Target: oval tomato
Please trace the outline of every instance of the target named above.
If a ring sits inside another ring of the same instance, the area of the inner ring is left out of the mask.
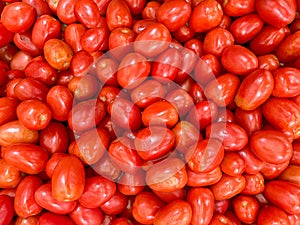
[[[80,0],[78,1],[77,1],[74,7],[74,12],[75,16],[81,24],[88,28],[93,28],[97,27],[100,21],[100,13],[99,9],[97,5],[94,1],[90,0]]]
[[[18,99],[11,97],[1,97],[0,100],[0,126],[6,123],[17,119],[16,109],[19,103]]]
[[[188,168],[187,167],[187,172],[188,180],[187,185],[193,187],[202,187],[215,184],[216,183],[221,179],[222,175],[223,174],[221,168],[220,170],[220,166],[219,166],[214,169],[208,172],[205,172],[201,173],[197,172],[197,173]]]
[[[22,178],[21,173],[21,171],[15,167],[9,164],[2,158],[0,160],[0,188],[4,189],[8,188],[12,188],[17,187]],[[3,149],[2,152],[3,154]]]
[[[269,204],[262,207],[259,212],[257,220],[257,225],[270,225],[275,223],[279,223],[284,225],[288,225],[290,224],[289,222],[288,215],[281,209],[273,205],[272,205]]]
[[[232,204],[235,214],[241,222],[248,224],[254,223],[256,220],[260,209],[260,205],[256,198],[252,196],[242,195],[238,195],[233,199]]]
[[[9,225],[11,222],[13,218],[14,214],[13,198],[10,197],[10,196],[2,194],[3,195],[0,195],[0,215],[1,215],[0,220],[1,224],[5,225]]]
[[[102,211],[98,208],[88,208],[78,204],[75,208],[69,215],[73,222],[77,224],[83,224],[96,225],[101,224],[104,219],[104,217]]]
[[[244,0],[237,2],[234,0],[229,0],[227,1],[223,1],[223,9],[226,14],[227,15],[231,17],[239,17],[254,12],[255,8],[255,0]]]
[[[65,215],[59,215],[55,213],[49,212],[45,212],[40,216],[38,220],[38,224],[43,225],[74,225],[73,221],[67,216]]]

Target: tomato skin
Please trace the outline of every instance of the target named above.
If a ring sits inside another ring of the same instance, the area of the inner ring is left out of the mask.
[[[128,6],[125,0],[112,0],[108,5],[106,13],[106,19],[109,30],[111,31],[115,28],[122,27],[128,27],[128,28],[132,27],[133,22],[129,7]]]
[[[73,96],[69,89],[66,87],[62,85],[56,85],[52,87],[51,87],[48,92],[46,98],[46,102],[52,113],[52,118],[59,121],[65,121],[68,119],[68,115],[72,107],[73,103]]]
[[[151,192],[145,191],[140,193],[135,197],[133,204],[132,213],[134,219],[140,223],[145,224],[151,224],[154,222],[154,218],[159,209],[165,205],[163,201],[161,200]]]
[[[17,217],[15,221],[15,225],[34,225],[38,224],[39,217],[37,216],[32,216],[25,218],[21,217]]]
[[[146,107],[143,112],[141,117],[142,121],[145,126],[156,125],[161,125],[165,126],[169,128],[173,127],[178,121],[179,117],[177,110],[174,106],[174,105],[166,101],[160,101],[153,103]]]
[[[300,54],[300,50],[297,47],[300,41],[300,31],[298,31],[294,33],[287,36],[279,45],[276,49],[275,53],[278,58],[280,62],[291,62],[298,59]]]
[[[290,67],[283,67],[277,69],[273,71],[272,72],[274,79],[274,83],[275,83],[272,95],[276,97],[281,97],[288,98],[297,96],[300,92],[300,79],[299,81],[300,75],[300,70]]]
[[[110,86],[118,86],[116,75],[118,64],[117,60],[109,57],[108,58],[104,57],[101,57],[96,63],[96,71],[98,79],[104,84]]]
[[[244,173],[243,176],[244,176],[246,180],[246,184],[245,187],[241,193],[242,194],[250,195],[254,195],[262,193],[264,191],[265,185],[264,180],[265,180],[262,174],[258,172],[259,173],[253,174],[248,174]]]
[[[38,220],[38,224],[41,225],[74,225],[74,224],[70,218],[65,215],[61,215],[50,212],[46,212],[42,214]]]
[[[300,125],[300,121],[298,115],[300,115],[300,109],[298,105],[294,102],[288,99],[284,98],[281,98],[271,97],[262,105],[262,109],[263,115],[270,124],[276,128],[280,129],[281,130],[286,130],[290,131],[294,134],[294,138],[297,139],[299,136]]]
[[[155,164],[148,169],[146,173],[146,182],[147,184],[152,190],[166,192],[171,192],[182,188],[186,185],[187,181],[187,176],[186,169],[184,163],[181,159],[175,158],[168,158],[159,163]],[[170,184],[170,180],[175,181]]]
[[[206,188],[193,188],[188,191],[187,195],[186,200],[190,205],[192,209],[192,219],[191,223],[194,225],[198,225],[209,224],[213,216],[214,210],[214,198],[213,194],[210,189]]]
[[[82,50],[75,53],[72,58],[70,66],[71,71],[75,77],[79,77],[81,78],[87,75],[87,73],[88,69],[93,62],[94,61],[92,56],[89,52]]]
[[[249,14],[244,16],[240,17],[234,21],[232,23],[230,27],[230,31],[234,37],[235,43],[239,44],[243,44],[251,40],[260,32],[264,25],[264,21],[256,14]]]
[[[48,158],[48,152],[42,147],[34,144],[24,143],[17,143],[19,144],[15,144],[8,146],[4,153],[3,157],[9,164],[14,166],[24,173],[33,174],[37,174],[44,170],[45,169]]]
[[[277,28],[270,25],[265,25],[262,29],[257,35],[257,36],[252,39],[249,44],[250,44],[250,48],[256,55],[260,55],[269,54],[275,50],[277,46],[281,43],[289,32],[289,30],[287,27]]]
[[[66,26],[68,27],[65,28],[64,35],[65,41],[70,47],[74,53],[79,52],[77,51],[83,50],[83,48],[81,44],[81,38],[87,29],[84,25],[76,23],[72,23]]]
[[[259,211],[260,205],[258,201],[252,196],[243,195],[239,195],[234,198],[232,203],[234,212],[240,221],[245,223],[248,224],[254,223],[256,221]]]
[[[167,1],[160,5],[157,12],[157,21],[165,25],[169,30],[171,32],[178,30],[181,27],[185,25],[189,18],[192,12],[191,7],[188,3],[182,0],[174,0],[170,1]]]
[[[69,215],[73,222],[77,224],[85,224],[96,225],[101,224],[104,218],[102,211],[98,208],[87,208],[79,204],[75,207],[75,208]]]
[[[234,225],[232,221],[226,216],[222,214],[214,214],[211,221],[210,221],[209,225],[224,225],[222,224],[230,225]]]
[[[223,172],[231,176],[240,175],[244,172],[245,168],[245,163],[243,159],[236,153],[232,152],[226,152],[224,156],[224,158],[220,166]]]
[[[246,75],[258,68],[258,61],[256,56],[253,52],[246,48],[240,45],[231,45],[224,49],[224,50],[221,57],[221,63],[224,68],[230,72],[237,75]]]
[[[290,182],[281,180],[274,180],[267,182],[265,186],[264,194],[265,198],[275,205],[279,207],[285,211],[290,214],[299,214],[300,208],[299,201],[298,203],[299,195],[299,185],[294,184]]]
[[[223,174],[222,178],[220,179],[218,183],[214,184],[210,187],[215,197],[215,200],[220,200],[229,199],[237,195],[244,189],[245,185],[245,178],[241,175],[234,176],[230,176],[226,174]]]
[[[44,103],[42,101],[36,100],[24,100],[18,105],[16,110],[19,121],[26,127],[31,130],[41,130],[47,127],[49,124],[52,118],[52,113],[48,106]]]
[[[138,194],[142,192],[145,188],[145,173],[141,168],[134,173],[123,173],[121,176],[119,180],[118,186],[118,190],[123,194],[127,196],[137,195]]]
[[[30,54],[33,56],[37,56],[41,54],[42,52],[32,41],[32,31],[30,30],[28,30],[22,33],[15,33],[13,39],[14,44],[21,50]]]
[[[2,158],[0,160],[0,188],[4,189],[7,188],[12,188],[17,187],[22,178],[20,170],[13,166],[9,164]]]
[[[18,99],[11,97],[1,97],[0,100],[0,126],[6,123],[17,119],[16,108],[19,103]]]
[[[156,20],[157,18],[156,14],[160,6],[162,4],[156,1],[149,1],[145,6],[141,14],[143,19],[151,19]]]
[[[257,224],[260,225],[270,225],[275,223],[279,223],[285,225],[289,225],[290,223],[287,214],[281,209],[280,208],[273,205],[268,205],[270,204],[263,206],[260,210],[259,215],[258,213]]]
[[[156,126],[151,126],[143,129],[139,130],[135,137],[134,144],[138,154],[144,160],[154,160],[159,158],[166,154],[171,150],[174,145],[175,141],[175,136],[173,132],[169,129],[164,127]],[[151,144],[146,144],[146,143],[150,143]]]
[[[191,169],[187,168],[187,172],[188,180],[187,185],[193,187],[202,187],[215,184],[216,183],[220,180],[222,176],[222,172],[219,166],[214,169],[208,172],[198,173],[192,171]]]
[[[11,42],[12,40],[13,42],[14,33],[10,31],[4,26],[2,22],[0,24],[1,37],[0,35],[0,46],[1,48],[5,46]]]
[[[253,0],[243,0],[239,2],[237,2],[233,0],[228,0],[230,1],[223,1],[223,5],[222,3],[223,9],[225,14],[231,17],[240,17],[251,13],[254,12],[255,8],[255,1]]]
[[[58,163],[53,172],[52,177],[52,193],[54,198],[60,201],[67,202],[71,202],[79,199],[79,198],[83,192],[84,188],[85,178],[85,173],[83,165],[81,161],[77,157],[73,156],[69,156],[61,159]]]
[[[176,200],[166,205],[160,209],[157,213],[154,218],[154,225],[163,224],[176,224],[189,225],[192,219],[192,209],[190,205],[190,204],[185,201],[181,200]]]
[[[100,18],[100,13],[97,5],[94,1],[88,0],[80,0],[78,1],[77,1],[74,7],[74,13],[79,22],[88,28],[95,28],[99,24]]]
[[[39,186],[40,187],[43,183],[42,181],[38,176],[30,175],[24,178],[19,184],[16,190],[16,192],[14,202],[14,208],[17,215],[21,217],[27,217],[39,214],[42,210],[42,207],[38,205],[35,201],[34,196],[35,192]]]
[[[100,209],[105,213],[108,215],[112,216],[117,215],[124,211],[128,203],[128,198],[117,190],[111,198],[100,206]]]
[[[283,27],[291,23],[294,19],[295,18],[297,9],[296,8],[296,1],[294,0],[274,1],[262,0],[258,0],[260,1],[256,1],[255,6],[257,12],[260,17],[266,22],[276,27]]]
[[[237,107],[235,111],[235,115],[234,115],[236,123],[239,125],[247,132],[248,136],[261,129],[262,127],[262,112],[260,107],[255,108],[257,109],[251,110],[244,110],[238,107]]]
[[[0,201],[1,211],[0,209],[1,215],[0,220],[1,224],[5,225],[9,225],[12,220],[14,215],[13,198],[12,198],[7,195],[2,194],[1,196],[0,194]]]
[[[56,13],[59,20],[66,24],[69,24],[74,23],[78,21],[77,17],[75,15],[75,9],[74,11],[75,5],[78,1],[79,0],[62,0],[55,4],[57,8],[56,9]]]
[[[0,145],[4,147],[7,147],[12,144],[21,143],[37,143],[39,138],[39,134],[38,131],[28,129],[18,120],[15,120],[8,122],[0,126]]]
[[[275,54],[266,54],[268,55],[264,55],[258,56],[258,64],[259,64],[258,68],[260,69],[264,69],[272,71],[278,69],[279,67],[279,61]]]
[[[258,69],[248,75],[242,82],[237,92],[235,97],[235,101],[236,105],[242,109],[247,110],[253,110],[260,106],[261,105],[269,98],[273,91],[274,85],[274,80],[273,76],[271,72],[267,70],[262,70]]]
[[[21,33],[27,31],[32,26],[36,19],[36,12],[35,8],[28,4],[24,2],[14,2],[10,4],[6,6],[5,6],[1,14],[1,20],[4,26],[10,31],[14,33]]]
[[[204,0],[199,3],[193,10],[190,17],[189,21],[189,25],[192,30],[196,32],[205,32],[219,25],[221,21],[223,15],[223,11],[221,5],[215,0]]]

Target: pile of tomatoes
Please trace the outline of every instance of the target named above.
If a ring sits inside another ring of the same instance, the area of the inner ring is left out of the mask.
[[[0,225],[152,225],[237,225],[246,224],[269,225],[277,224],[300,225],[300,0],[52,0],[1,0],[0,5],[0,183]]]

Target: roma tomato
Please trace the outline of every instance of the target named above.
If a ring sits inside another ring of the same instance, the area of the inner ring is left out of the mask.
[[[24,143],[17,143],[19,144],[15,144],[8,146],[4,152],[3,158],[11,165],[14,166],[24,173],[33,174],[37,174],[41,172],[45,169],[48,158],[48,154],[47,150],[40,146],[34,144]]]
[[[276,223],[282,224],[285,225],[289,225],[290,223],[288,217],[288,215],[281,209],[280,208],[270,204],[263,206],[260,210],[257,219],[257,225],[270,225]]]
[[[282,27],[286,26],[291,23],[294,19],[296,15],[297,8],[295,0],[287,0],[281,1],[277,0],[275,1],[263,0],[259,0],[255,2],[255,7],[258,14],[263,20],[273,26],[278,27]]]
[[[27,217],[39,214],[42,210],[43,208],[39,205],[36,202],[34,198],[35,192],[43,183],[41,179],[38,176],[30,175],[24,178],[19,184],[16,190],[16,192],[14,202],[14,207],[15,211],[18,216],[26,218]]]
[[[14,33],[10,31],[4,26],[2,22],[0,24],[1,37],[0,35],[0,46],[1,48],[7,45],[11,42],[13,41]]]
[[[74,225],[73,221],[67,216],[65,215],[59,215],[55,213],[49,212],[45,212],[39,217],[38,222],[39,225]]]
[[[13,198],[10,197],[10,196],[2,194],[1,196],[0,194],[0,216],[1,214],[0,220],[1,224],[6,225],[10,225],[13,218],[14,214],[14,209]]]
[[[118,86],[117,78],[116,76],[117,72],[118,64],[117,60],[109,57],[102,57],[98,59],[96,63],[96,71],[98,79],[105,85],[112,86]]]
[[[82,45],[81,44],[81,38],[87,29],[84,25],[77,23],[73,23],[66,26],[64,33],[65,42],[69,45],[74,53],[75,53],[83,49]]]
[[[233,209],[238,219],[242,222],[248,224],[254,223],[256,220],[260,209],[260,205],[258,201],[257,201],[255,197],[246,195],[239,195],[235,197],[232,202]]]
[[[32,41],[32,31],[30,30],[28,30],[22,33],[15,33],[13,39],[14,44],[21,50],[32,55],[33,56],[37,56],[41,54],[42,52]]]
[[[245,163],[243,159],[236,153],[232,152],[226,152],[224,156],[224,158],[220,166],[223,172],[231,176],[240,175],[244,172],[245,168]]]
[[[223,224],[230,225],[234,225],[230,218],[226,216],[223,214],[214,214],[209,224],[210,225],[225,225]]]
[[[36,13],[36,9],[32,6],[24,2],[13,2],[13,3],[6,5],[3,10],[1,14],[1,20],[4,26],[10,31],[14,33],[21,33],[26,31],[30,29],[30,28],[34,23],[36,19],[37,14]]]
[[[177,200],[168,204],[160,209],[155,216],[153,225],[166,224],[174,224],[189,225],[192,219],[192,209],[190,205],[190,204],[185,201],[181,200]]]
[[[205,172],[201,173],[197,172],[197,173],[188,168],[187,167],[187,172],[188,180],[187,185],[193,187],[202,187],[215,184],[216,183],[221,179],[222,175],[222,171],[220,168],[220,166],[219,166],[214,169],[208,172]]]
[[[58,152],[53,154],[52,154],[48,161],[46,165],[45,171],[48,177],[51,178],[54,170],[57,165],[58,162],[63,158],[69,155],[65,153],[62,153]]]
[[[0,100],[0,126],[6,123],[17,119],[16,109],[19,103],[18,99],[11,97],[1,97]]]
[[[275,54],[268,54],[264,55],[258,56],[258,64],[259,64],[258,68],[260,69],[264,69],[272,71],[278,69],[280,65],[279,62],[279,61]]]
[[[89,67],[90,67],[94,60],[92,56],[89,52],[82,50],[77,52],[73,55],[70,65],[70,68],[72,73],[75,77],[79,77],[84,79],[83,77],[87,75]],[[97,81],[94,82],[97,84]]]
[[[75,16],[81,24],[88,28],[93,28],[97,27],[100,21],[100,13],[99,9],[97,5],[94,1],[90,0],[80,0],[78,1],[77,1],[74,7],[74,12]]]
[[[246,185],[242,192],[240,193],[243,194],[250,195],[254,195],[262,193],[264,191],[265,185],[264,178],[262,174],[258,172],[259,173],[253,174],[248,174],[244,173],[244,176],[246,180]]]
[[[101,224],[104,218],[102,211],[98,208],[88,208],[78,204],[75,208],[69,215],[72,220],[75,224],[82,224],[96,225]]]
[[[118,181],[118,190],[123,194],[127,196],[137,195],[143,191],[145,187],[145,172],[141,168],[134,173],[123,173],[120,177]],[[131,208],[130,206],[129,210]]]
[[[103,212],[107,214],[107,215],[114,216],[119,214],[125,210],[127,205],[128,205],[128,198],[117,190],[111,198],[100,206],[100,208]]]
[[[294,183],[298,185],[300,185],[299,178],[298,180],[299,176],[299,166],[294,165],[290,165],[279,175],[278,179],[288,181]]]
[[[23,101],[18,105],[16,110],[18,119],[24,126],[31,130],[41,130],[47,127],[49,124],[52,118],[52,113],[48,106],[44,103],[42,101],[36,100],[27,100]]]
[[[213,194],[211,190],[207,188],[191,188],[188,192],[186,198],[186,200],[190,205],[192,209],[192,219],[191,223],[194,225],[200,225],[209,224],[213,216],[214,210],[214,198]]]
[[[204,0],[199,3],[193,10],[190,17],[189,21],[189,25],[192,30],[196,32],[205,32],[219,25],[222,19],[223,15],[223,11],[221,6],[218,1],[214,0]]]
[[[58,163],[53,172],[52,177],[52,193],[54,198],[59,201],[66,202],[71,202],[79,199],[82,194],[84,189],[85,179],[85,174],[84,167],[81,161],[77,157],[73,156],[69,156],[61,159]]]
[[[56,13],[59,20],[66,24],[71,24],[77,22],[78,20],[76,16],[74,11],[75,5],[78,1],[79,0],[63,0],[53,4],[57,5],[56,6]]]
[[[262,127],[262,119],[263,121],[262,115],[262,111],[260,107],[255,108],[257,109],[251,110],[244,110],[238,107],[235,109],[235,113],[234,115],[236,123],[239,125],[247,132],[248,136],[250,136],[255,132],[261,129]]]
[[[300,54],[300,49],[297,47],[300,41],[300,31],[298,31],[294,33],[287,36],[279,45],[276,49],[275,53],[278,58],[280,62],[291,62],[298,59]]]
[[[171,0],[173,1],[168,1],[161,4],[157,11],[157,21],[163,24],[168,28],[170,32],[176,31],[187,23],[190,17],[192,11],[191,8],[190,3],[189,5],[186,1],[180,0]]]
[[[233,0],[230,0],[226,1],[221,1],[223,2],[222,6],[225,14],[231,17],[238,17],[246,15],[250,13],[254,12],[255,8],[255,0],[243,0],[239,2],[237,2]]]
[[[0,160],[0,188],[4,189],[8,188],[12,188],[17,187],[22,178],[21,173],[21,171],[15,167],[9,164],[2,158]]]

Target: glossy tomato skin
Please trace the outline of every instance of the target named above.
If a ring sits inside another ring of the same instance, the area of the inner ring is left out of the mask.
[[[65,41],[71,48],[74,53],[75,53],[83,49],[82,45],[81,44],[81,38],[87,29],[84,25],[77,23],[72,23],[68,25],[67,25],[65,29],[64,34]]]
[[[2,125],[6,123],[17,119],[16,110],[17,106],[19,103],[18,99],[11,97],[1,97],[0,100],[0,125]]]
[[[0,188],[4,188],[2,189],[8,188],[12,188],[17,187],[22,178],[22,176],[20,170],[19,170],[13,166],[12,166],[6,162],[2,157],[0,160]]]
[[[266,183],[266,184],[264,192],[264,195],[270,202],[284,210],[286,212],[292,214],[299,214],[300,209],[299,202],[297,201],[299,198],[299,185],[297,185],[287,181],[277,180],[273,180]],[[282,198],[284,194],[285,198]]]
[[[3,158],[10,164],[14,166],[20,170],[21,171],[30,174],[37,174],[44,170],[48,159],[48,152],[42,147],[34,144],[24,143],[17,143],[19,144],[15,144],[8,146],[4,153]]]
[[[114,216],[119,214],[125,210],[128,203],[128,198],[120,192],[117,190],[111,198],[100,206],[100,209],[105,213],[108,215]]]
[[[259,212],[260,206],[259,202],[254,198],[256,197],[245,195],[239,195],[234,198],[232,203],[234,212],[240,221],[245,223],[248,224],[254,223],[256,220]]]
[[[13,39],[14,44],[21,50],[25,52],[29,53],[33,56],[37,56],[41,54],[42,53],[40,49],[36,46],[35,45],[32,41],[32,34],[31,30],[28,30],[22,33],[15,33]]]
[[[171,32],[178,30],[181,27],[186,24],[187,20],[188,21],[192,11],[190,6],[187,2],[180,0],[171,0],[173,1],[169,1],[162,3],[157,12],[157,20],[161,23],[165,25],[169,30]]]
[[[262,128],[262,112],[260,107],[255,108],[257,109],[251,110],[244,110],[238,107],[237,107],[235,111],[235,115],[234,115],[236,123],[242,127],[246,131],[249,136]]]
[[[236,94],[235,98],[235,102],[237,106],[245,110],[253,110],[260,106],[261,105],[269,98],[273,91],[274,85],[274,80],[273,76],[271,72],[267,70],[262,70],[258,69],[253,72],[246,77],[242,82]]]
[[[74,225],[73,221],[68,217],[65,215],[61,215],[54,213],[50,212],[46,212],[42,214],[38,220],[38,224],[43,225]]]
[[[192,30],[196,32],[204,32],[209,30],[219,25],[221,21],[223,15],[223,11],[221,5],[215,0],[204,0],[206,1],[201,1],[193,10],[190,17],[189,21],[189,25]]]
[[[183,225],[189,225],[192,219],[192,209],[190,205],[190,204],[185,201],[181,200],[177,200],[168,204],[160,209],[155,216],[153,225],[164,224],[176,224],[180,223]]]
[[[229,218],[223,214],[214,214],[212,219],[210,223],[208,224],[211,225],[221,225],[225,224],[230,225],[234,225],[230,218]]]
[[[134,219],[140,223],[145,224],[150,224],[154,222],[154,218],[159,209],[165,205],[163,201],[161,200],[151,192],[146,191],[139,193],[135,198],[135,199],[133,203],[132,214]]]
[[[188,178],[187,185],[193,187],[202,187],[215,184],[216,183],[221,179],[222,175],[222,171],[220,167],[221,166],[219,166],[209,172],[197,173],[188,168],[187,169],[187,174]]]
[[[237,175],[241,175],[244,172],[245,168],[245,163],[244,161],[237,153],[233,152],[226,152],[224,156],[224,158],[220,166],[221,166],[222,171],[227,174],[233,176]]]
[[[52,189],[53,197],[59,201],[67,202],[71,202],[79,199],[79,198],[83,192],[84,188],[85,178],[85,174],[84,167],[81,161],[77,157],[73,156],[69,156],[61,159],[58,163],[53,172],[52,177]]]
[[[273,205],[266,205],[262,207],[258,215],[257,222],[258,225],[267,225],[277,223],[288,225],[290,224],[289,221],[287,214],[281,209]]]
[[[294,20],[296,13],[296,1],[292,0],[278,1],[258,0],[260,1],[256,1],[256,3],[255,7],[258,14],[264,21],[276,27],[283,27],[289,24]]]
[[[238,17],[246,15],[250,13],[254,12],[255,8],[255,1],[253,0],[243,0],[239,2],[237,2],[233,0],[228,0],[230,1],[221,1],[223,2],[222,6],[225,14],[232,17]]]
[[[87,224],[94,225],[101,224],[104,218],[102,211],[98,208],[87,208],[79,204],[75,207],[75,208],[69,215],[72,220],[75,224]]]
[[[262,174],[258,172],[259,173],[253,174],[246,174],[242,175],[244,176],[246,180],[246,184],[245,187],[241,193],[241,194],[252,195],[259,194],[263,192],[265,187],[265,180]]]
[[[94,1],[86,0],[80,0],[78,1],[77,1],[74,7],[74,13],[79,22],[88,28],[95,28],[99,24],[100,18],[100,13],[97,5]]]
[[[14,214],[13,200],[10,196],[6,195],[0,195],[0,201],[1,211],[0,209],[1,215],[0,220],[1,224],[5,225],[9,225],[13,218]]]
[[[186,199],[187,201],[190,205],[192,209],[192,219],[191,223],[195,225],[198,225],[209,224],[213,216],[214,210],[214,198],[213,194],[210,189],[206,188],[202,188],[200,187],[198,188],[193,188],[188,191]]]
[[[275,54],[268,54],[264,55],[258,56],[258,68],[261,69],[266,69],[271,71],[275,70],[279,68],[279,61]]]
[[[297,47],[300,40],[300,31],[298,31],[294,33],[287,36],[279,45],[276,49],[275,53],[278,58],[281,62],[291,62],[295,60],[299,57],[300,52],[298,48],[295,48]]]
[[[26,31],[27,30],[32,26],[36,19],[36,12],[35,8],[28,4],[24,2],[15,2],[5,6],[1,15],[1,20],[4,26],[10,31],[16,33],[21,33]]]
[[[298,180],[299,174],[298,172],[299,166],[294,165],[290,165],[280,174],[279,179],[291,182],[299,185],[300,184]]]
[[[14,201],[14,207],[15,211],[18,216],[26,218],[27,217],[39,214],[42,210],[41,206],[37,204],[34,198],[35,191],[44,183],[42,181],[38,176],[30,175],[28,176],[27,176],[21,181],[16,190],[16,193]]]
[[[141,168],[134,173],[123,173],[120,178],[119,181],[118,186],[118,190],[123,194],[127,196],[137,195],[138,194],[142,192],[145,188],[145,173]]]
[[[4,26],[2,22],[0,24],[1,37],[0,35],[0,44],[1,48],[5,46],[10,43],[10,42],[14,40],[13,39],[14,33],[10,31]]]

